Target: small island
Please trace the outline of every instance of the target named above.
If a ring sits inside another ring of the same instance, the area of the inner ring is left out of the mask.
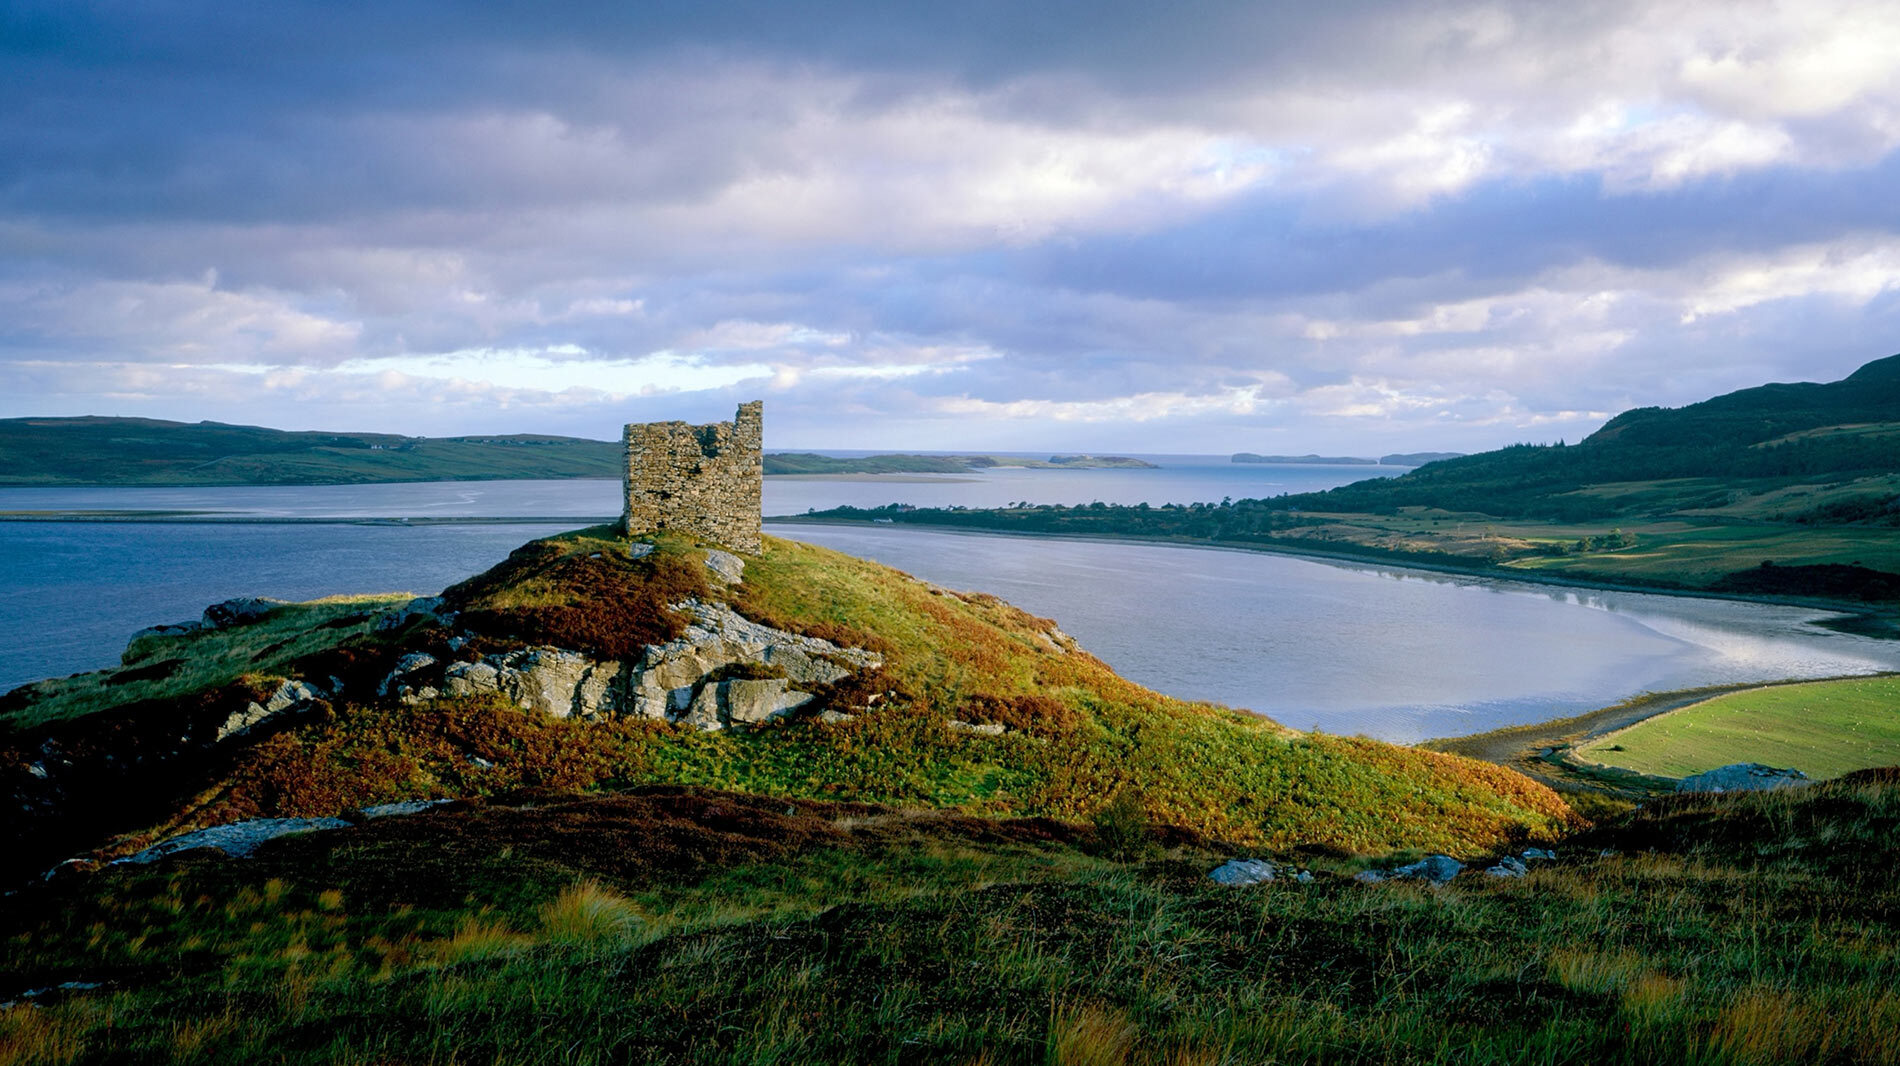
[[[1234,454],[1230,460],[1235,463],[1272,464],[1279,465],[1378,465],[1378,461],[1370,458],[1355,457],[1321,456],[1314,453],[1301,456],[1275,455],[1264,455],[1243,452]]]
[[[1442,460],[1462,457],[1464,453],[1439,451],[1389,454],[1377,458],[1326,456],[1311,454],[1298,456],[1278,455],[1264,455],[1243,452],[1233,454],[1230,462],[1239,463],[1289,465],[1379,465],[1415,467]]]

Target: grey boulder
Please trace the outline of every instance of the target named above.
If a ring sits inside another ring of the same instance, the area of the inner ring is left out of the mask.
[[[154,845],[130,856],[114,861],[120,863],[147,864],[170,855],[199,848],[210,848],[218,850],[233,858],[246,858],[266,841],[287,835],[337,829],[350,828],[351,822],[335,818],[282,818],[253,820],[227,824],[184,834]]]
[[[1209,878],[1218,884],[1237,887],[1273,881],[1276,875],[1274,867],[1266,861],[1257,859],[1233,859],[1224,863],[1209,874]]]
[[[237,597],[208,606],[203,613],[202,626],[209,629],[220,629],[257,621],[275,609],[286,605],[288,601],[258,597]]]
[[[1738,763],[1717,768],[1684,778],[1678,783],[1677,790],[1681,792],[1716,792],[1757,791],[1806,786],[1812,782],[1802,771],[1790,768],[1775,768],[1753,763]]]
[[[1355,875],[1355,880],[1365,883],[1376,883],[1388,880],[1420,880],[1435,886],[1447,884],[1464,868],[1463,864],[1447,855],[1433,854],[1413,863],[1390,870],[1367,870]]]

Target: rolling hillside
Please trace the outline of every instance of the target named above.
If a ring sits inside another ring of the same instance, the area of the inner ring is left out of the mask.
[[[298,432],[207,422],[192,424],[156,420],[86,416],[71,418],[25,418],[0,420],[0,485],[197,485],[338,484],[409,481],[544,478],[619,478],[623,459],[619,443],[527,434],[431,438],[359,433]]]

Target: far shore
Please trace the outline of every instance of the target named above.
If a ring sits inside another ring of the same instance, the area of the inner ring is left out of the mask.
[[[983,479],[953,474],[914,473],[852,473],[830,474],[768,474],[763,476],[774,480],[793,481],[895,483],[924,483],[935,484],[958,483],[975,483]]]
[[[1384,559],[1370,553],[1331,551],[1312,547],[1251,542],[1218,542],[1187,538],[1130,534],[1085,534],[983,529],[914,523],[886,524],[863,520],[789,515],[766,517],[766,523],[878,528],[904,528],[954,535],[999,536],[1108,543],[1133,542],[1177,547],[1274,554],[1376,569],[1403,570],[1536,585],[1809,608],[1841,616],[1826,623],[1829,627],[1883,639],[1900,639],[1900,623],[1894,611],[1860,603],[1813,598],[1742,594],[1675,587],[1588,580],[1537,571],[1517,571],[1490,567],[1428,562],[1411,559]]]

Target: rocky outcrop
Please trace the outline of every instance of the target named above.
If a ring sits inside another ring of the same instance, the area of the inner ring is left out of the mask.
[[[524,708],[560,717],[601,718],[624,715],[684,723],[703,730],[759,725],[790,713],[814,699],[813,690],[838,682],[857,670],[876,669],[882,662],[876,654],[754,623],[724,604],[689,601],[675,606],[694,619],[679,639],[643,648],[637,659],[596,660],[569,650],[542,645],[450,664],[436,672],[433,656],[407,655],[382,683],[380,694],[411,702],[442,696],[499,695]],[[721,677],[736,667],[760,668],[771,677]]]
[[[1676,785],[1679,792],[1724,792],[1769,790],[1805,786],[1813,783],[1804,772],[1790,768],[1775,768],[1753,763],[1728,765],[1684,778]]]
[[[230,738],[244,735],[271,721],[300,714],[315,707],[324,697],[319,690],[304,682],[295,680],[285,680],[261,702],[253,700],[243,708],[228,715],[217,729],[215,739],[220,742]]]

